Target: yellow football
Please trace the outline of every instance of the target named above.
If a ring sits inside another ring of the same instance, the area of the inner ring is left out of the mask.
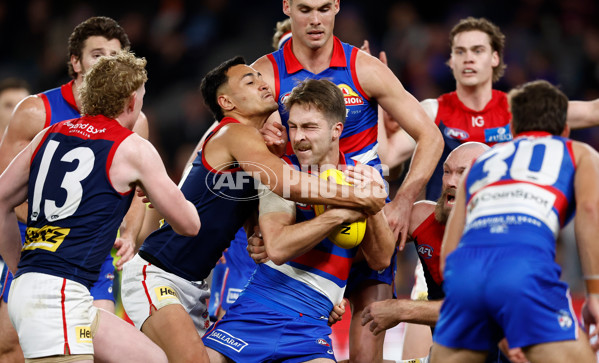
[[[327,237],[338,246],[343,248],[348,249],[358,246],[362,241],[364,237],[366,226],[366,218],[352,223],[343,223],[336,227]],[[327,180],[331,177],[333,177],[337,184],[344,185],[352,185],[345,180],[345,176],[342,171],[335,169],[329,169],[324,171],[320,175],[321,178]],[[317,217],[319,215],[325,212],[327,206],[323,205],[314,205],[314,210]]]

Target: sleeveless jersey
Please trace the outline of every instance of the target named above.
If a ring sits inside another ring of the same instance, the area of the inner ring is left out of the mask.
[[[226,116],[207,138],[198,154],[188,175],[182,185],[181,190],[187,199],[195,205],[203,225],[195,237],[179,236],[167,222],[147,237],[140,250],[140,256],[168,272],[175,274],[190,281],[199,281],[206,278],[245,221],[257,208],[258,202],[257,191],[254,179],[242,170],[236,162],[231,164],[231,169],[219,172],[206,162],[204,151],[205,146],[214,134],[226,125],[240,122]]]
[[[573,215],[575,207],[574,200],[574,185],[575,163],[571,140],[541,132],[528,132],[520,134],[513,142],[495,146],[484,154],[473,164],[466,181],[467,212],[465,230],[459,246],[500,246],[509,243],[532,246],[551,255],[552,261],[555,257],[555,241],[560,228],[564,226]]]
[[[426,188],[426,200],[436,200],[440,197],[442,188],[443,164],[450,152],[462,144],[471,141],[484,143],[490,146],[500,142],[511,141],[512,137],[509,125],[511,118],[505,93],[497,90],[493,90],[492,98],[482,111],[475,111],[465,106],[459,99],[455,91],[442,95],[437,99],[439,107],[435,121],[443,136],[445,144],[443,153]]]
[[[113,246],[117,229],[129,207],[134,193],[119,193],[113,188],[109,175],[113,157],[120,143],[133,133],[114,120],[99,115],[70,120],[50,126],[32,157],[28,191],[29,201],[26,238],[16,276],[29,272],[40,272],[73,280],[81,283],[89,288],[98,278],[100,267]]]
[[[442,289],[443,281],[440,274],[440,259],[442,240],[445,229],[445,225],[438,222],[435,218],[434,212],[433,212],[416,228],[412,234],[419,258],[422,264],[427,286],[429,300],[439,300],[444,298],[444,293]]]
[[[263,264],[258,264],[253,276],[243,293],[247,293],[254,299],[273,301],[299,313],[318,318],[327,317],[335,304],[339,303],[342,299],[353,260],[359,248],[345,249],[337,246],[326,237],[311,250],[279,266],[270,261]],[[314,206],[296,203],[296,219],[297,223],[315,218]],[[355,165],[352,159],[340,153],[340,168],[344,165]],[[295,155],[283,157],[292,166],[299,168],[299,163]]]
[[[347,156],[359,162],[373,166],[381,164],[377,154],[377,126],[378,118],[376,102],[368,97],[358,82],[355,63],[359,49],[343,42],[334,36],[333,54],[329,68],[318,74],[305,70],[292,51],[293,37],[284,44],[283,48],[267,55],[273,66],[275,79],[275,96],[279,104],[279,111],[283,125],[288,129],[288,113],[285,109],[284,102],[296,85],[307,79],[327,79],[339,86],[343,93],[347,111],[346,121],[340,140],[340,150]],[[292,154],[289,143],[287,153]]]
[[[72,88],[74,81],[72,81],[57,88],[52,89],[39,94],[38,95],[43,101],[46,117],[43,129],[46,128],[56,123],[63,121],[81,117],[75,101]],[[25,242],[25,236],[26,224],[19,222],[19,226],[21,233],[22,241]]]

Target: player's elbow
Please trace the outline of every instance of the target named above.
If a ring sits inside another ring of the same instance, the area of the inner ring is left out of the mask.
[[[282,248],[275,248],[277,242],[272,240],[268,237],[263,234],[263,239],[265,246],[267,254],[270,260],[271,261],[278,266],[282,265],[288,260],[287,256],[285,252]]]
[[[369,259],[367,262],[369,266],[372,270],[378,271],[383,270],[389,267],[391,262],[390,259],[382,258],[372,258],[374,259]]]
[[[178,234],[185,236],[192,237],[198,234],[201,227],[201,221],[196,211],[194,214],[189,216],[185,223],[181,223],[177,226],[172,226],[174,231]]]

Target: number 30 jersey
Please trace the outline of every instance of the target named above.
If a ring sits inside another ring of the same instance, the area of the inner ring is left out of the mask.
[[[129,207],[134,193],[118,193],[111,184],[109,172],[114,155],[120,143],[133,133],[114,120],[98,115],[79,118],[58,123],[49,128],[34,153],[31,161],[28,191],[28,218],[26,238],[16,276],[29,272],[40,272],[73,280],[81,283],[89,288],[98,278],[101,266],[113,245],[118,227]]]
[[[460,246],[503,245],[514,242],[521,244],[534,246],[552,254],[554,259],[556,237],[559,231],[573,215],[575,210],[574,189],[575,162],[571,140],[541,132],[527,132],[519,135],[513,142],[497,145],[477,159],[466,178],[466,225]]]

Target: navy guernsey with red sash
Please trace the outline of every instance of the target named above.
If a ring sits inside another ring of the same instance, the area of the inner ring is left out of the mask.
[[[198,235],[191,237],[178,235],[167,222],[147,237],[138,254],[147,261],[169,272],[191,281],[198,281],[206,279],[221,256],[223,251],[228,248],[236,233],[253,212],[257,210],[258,200],[254,180],[235,162],[231,163],[230,168],[222,171],[215,170],[216,165],[209,165],[204,154],[205,146],[216,133],[226,125],[240,123],[231,117],[225,117],[206,139],[181,187],[184,196],[196,206],[202,225]]]
[[[133,133],[115,120],[99,115],[83,117],[55,124],[49,128],[32,156],[28,192],[29,200],[26,238],[18,268],[17,276],[29,272],[40,272],[73,280],[83,284],[89,288],[98,278],[101,266],[113,246],[115,235],[105,231],[116,231],[129,207],[134,193],[118,193],[110,181],[109,172],[115,152],[122,141]]]

